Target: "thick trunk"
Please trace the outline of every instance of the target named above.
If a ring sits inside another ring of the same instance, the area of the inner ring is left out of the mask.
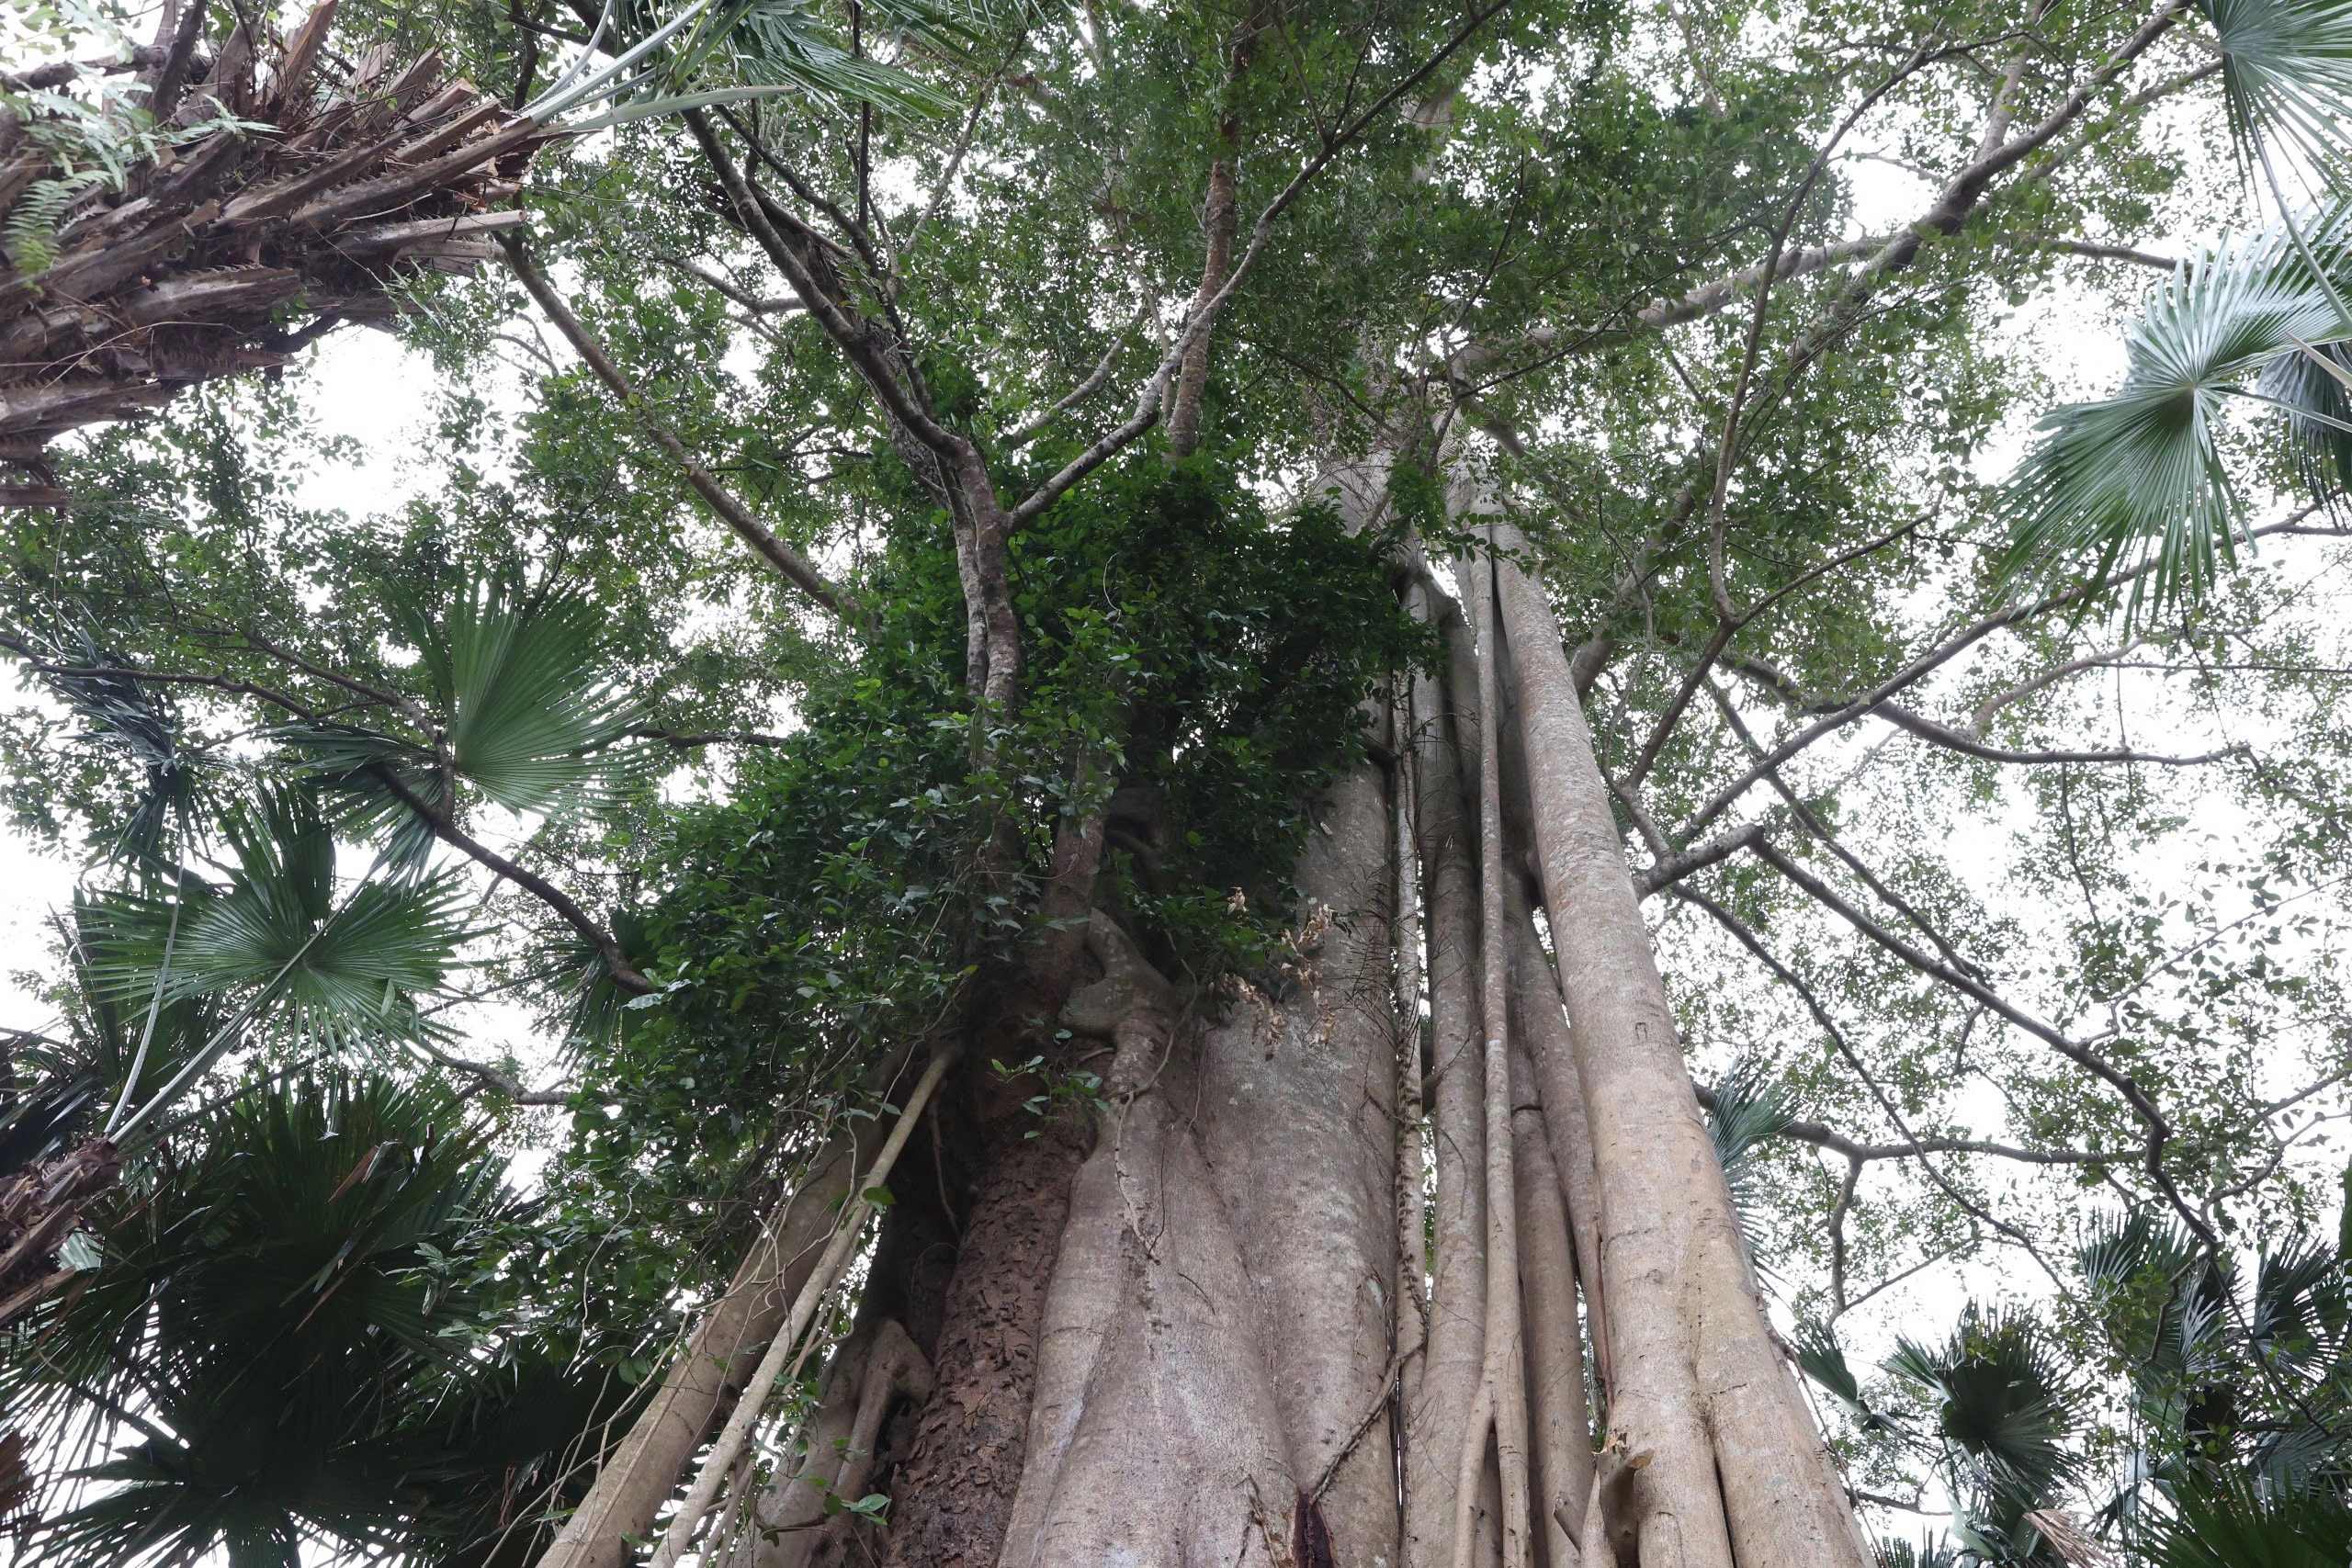
[[[952,1275],[917,1303],[897,1291],[910,1220],[886,1235],[854,1336],[835,1361],[802,1475],[768,1493],[732,1568],[808,1568],[852,1560],[1018,1568],[1256,1561],[1301,1568],[1735,1568],[1860,1567],[1868,1554],[1768,1324],[1683,1062],[1565,656],[1540,595],[1509,566],[1468,573],[1480,639],[1453,614],[1447,678],[1414,677],[1396,738],[1396,793],[1368,765],[1336,785],[1295,872],[1304,898],[1279,972],[1202,996],[1177,988],[1099,908],[1069,955],[1064,1066],[1108,1054],[1100,1111],[1039,1124],[1013,1088],[969,1072],[934,1177]],[[640,1532],[708,1425],[724,1390],[649,1422],[668,1448],[628,1457]],[[1394,945],[1416,884],[1423,892],[1431,1049],[1422,1078],[1413,956]],[[888,1527],[822,1517],[818,1481],[890,1495]],[[1533,840],[1558,962],[1539,946],[1517,845]],[[1584,1348],[1589,1329],[1607,1397],[1609,1441],[1596,1457]],[[1042,1015],[1036,986],[998,995],[998,1025]],[[697,1341],[746,1340],[743,1308],[727,1306]],[[1344,507],[1367,515],[1367,469],[1336,476]],[[1073,847],[1100,841],[1094,819],[1064,825]],[[1424,1091],[1431,1193],[1420,1188]]]
[[[986,1568],[997,1561],[1023,1468],[1039,1371],[1040,1326],[1047,1313],[1046,1286],[1073,1221],[1072,1182],[1088,1148],[1084,1131],[1065,1118],[1041,1124],[1001,1116],[982,1133],[982,1176],[963,1229],[933,1362],[933,1392],[922,1410],[911,1453],[896,1474],[888,1563]]]
[[[1279,1561],[1299,1542],[1327,1542],[1335,1562],[1393,1565],[1398,1529],[1388,1412],[1396,1242],[1391,1169],[1394,1024],[1385,908],[1387,807],[1377,774],[1367,770],[1343,781],[1297,874],[1305,892],[1295,957],[1275,997],[1250,986],[1182,1010],[1225,1010],[1211,1022],[1173,1024],[1177,1005],[1107,919],[1098,916],[1095,946],[1110,954],[1104,979],[1075,996],[1064,1020],[1078,1032],[1114,1036],[1119,1052],[1105,1089],[1114,1107],[1080,1179],[1046,1307],[1026,1467],[1001,1561],[1009,1565],[1231,1561],[1238,1551]]]
[[[1628,1445],[1642,1568],[1796,1568],[1871,1561],[1838,1477],[1769,1331],[1713,1145],[1700,1119],[1668,999],[1625,863],[1611,804],[1549,605],[1516,569],[1501,564],[1504,626],[1517,666],[1537,849],[1600,1193],[1601,1270],[1611,1337],[1610,1428]]]

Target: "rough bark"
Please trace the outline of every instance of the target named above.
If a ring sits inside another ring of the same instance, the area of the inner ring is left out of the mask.
[[[1272,1514],[1298,1493],[1253,1315],[1242,1310],[1248,1279],[1201,1150],[1181,1107],[1193,1098],[1193,1074],[1176,1057],[1172,992],[1106,917],[1097,917],[1090,942],[1104,962],[1104,978],[1077,992],[1062,1017],[1072,1030],[1115,1043],[1098,1145],[1080,1172],[1046,1310],[1026,1461],[1000,1559],[1008,1568],[1214,1561],[1275,1551]]]
[[[1643,1568],[1769,1568],[1869,1563],[1870,1556],[1791,1373],[1770,1338],[1718,1163],[1702,1123],[1585,719],[1549,604],[1513,566],[1499,565],[1505,631],[1517,661],[1537,848],[1601,1197],[1601,1269],[1611,1337],[1610,1427],[1640,1463],[1631,1479]]]
[[[986,1135],[985,1172],[966,1223],[933,1361],[933,1393],[923,1407],[911,1453],[897,1473],[888,1556],[891,1564],[984,1568],[997,1561],[1022,1470],[1038,1368],[1038,1329],[1046,1309],[1046,1284],[1057,1264],[1072,1203],[1072,1181],[1088,1147],[1083,1129],[1065,1118],[1024,1127],[1001,1118]]]
[[[1172,998],[1106,917],[1098,916],[1089,941],[1106,959],[1104,979],[1078,992],[1063,1017],[1070,1028],[1117,1041],[1101,1141],[1080,1176],[1047,1304],[1027,1464],[1001,1559],[1007,1565],[1279,1560],[1300,1541],[1342,1563],[1395,1564],[1398,1524],[1387,1416],[1396,1253],[1391,1110],[1395,1040],[1387,920],[1386,795],[1368,768],[1341,782],[1296,874],[1306,897],[1275,995],[1244,984],[1221,998],[1222,1017],[1176,1030]]]

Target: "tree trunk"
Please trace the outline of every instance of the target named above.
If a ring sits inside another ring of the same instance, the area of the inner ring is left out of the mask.
[[[1601,1273],[1611,1337],[1610,1428],[1628,1450],[1642,1568],[1770,1568],[1869,1563],[1870,1555],[1792,1376],[1770,1334],[1716,1156],[1701,1119],[1607,793],[1551,611],[1539,591],[1508,562],[1499,562],[1505,632],[1516,661],[1537,848],[1573,1053],[1600,1183]]]
[[[1408,1404],[1405,1470],[1407,1561],[1413,1568],[1439,1568],[1452,1560],[1457,1477],[1464,1433],[1480,1379],[1485,1325],[1486,1233],[1483,1195],[1485,1130],[1479,1043],[1484,1034],[1476,1007],[1475,891],[1458,757],[1439,683],[1426,675],[1413,681],[1413,716],[1419,764],[1419,849],[1426,877],[1435,1182],[1430,1300],[1427,1345]]]
[[[1549,607],[1514,569],[1480,567],[1486,670],[1467,623],[1431,582],[1414,588],[1449,633],[1448,677],[1413,676],[1386,778],[1366,764],[1334,785],[1295,874],[1304,898],[1277,971],[1194,994],[1153,968],[1111,914],[1093,909],[1069,958],[1067,1062],[1110,1055],[1094,1114],[1038,1122],[1012,1086],[966,1074],[930,1251],[954,1252],[953,1277],[921,1304],[898,1288],[913,1221],[895,1210],[851,1344],[836,1358],[805,1472],[889,1496],[888,1526],[843,1520],[800,1531],[822,1495],[804,1478],[762,1502],[770,1538],[733,1548],[734,1568],[808,1568],[842,1560],[1013,1568],[1259,1562],[1293,1568],[1861,1568],[1869,1555],[1767,1322],[1682,1056]],[[719,1394],[662,1417],[662,1453],[628,1452],[631,1530],[642,1532],[709,1422]],[[1396,952],[1391,920],[1423,888],[1431,1054],[1419,1077],[1414,954]],[[1595,1456],[1581,1324],[1589,1329],[1608,1404],[1608,1444]],[[1520,859],[1534,843],[1557,965],[1540,948]],[[1342,507],[1369,516],[1374,470],[1339,475]],[[998,1025],[1038,1012],[1036,987],[1000,994]],[[599,1483],[597,1529],[616,1544],[620,1515]],[[737,1310],[702,1336],[749,1337]],[[1418,1098],[1429,1098],[1426,1211]]]
[[[628,1538],[646,1537],[696,1450],[729,1411],[819,1258],[854,1168],[863,1168],[886,1134],[877,1122],[866,1122],[856,1137],[838,1137],[766,1226],[718,1302],[673,1361],[657,1393],[599,1472],[592,1488],[539,1561],[539,1568],[619,1568],[631,1558]]]

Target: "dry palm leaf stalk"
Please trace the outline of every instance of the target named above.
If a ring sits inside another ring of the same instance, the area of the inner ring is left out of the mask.
[[[327,0],[280,41],[238,27],[209,62],[196,56],[204,0],[194,0],[187,17],[164,19],[168,43],[137,51],[120,68],[137,69],[144,95],[110,95],[97,109],[43,92],[76,73],[66,65],[0,82],[29,113],[0,113],[0,238],[9,267],[0,277],[0,461],[35,482],[0,487],[0,502],[49,505],[63,500],[40,466],[44,446],[65,431],[155,408],[187,386],[278,364],[314,337],[345,321],[387,326],[400,312],[396,282],[423,270],[468,271],[497,254],[493,235],[525,217],[497,205],[513,196],[535,147],[564,132],[512,112],[467,81],[443,84],[437,51],[398,68],[387,45],[341,65],[323,48],[337,0]]]

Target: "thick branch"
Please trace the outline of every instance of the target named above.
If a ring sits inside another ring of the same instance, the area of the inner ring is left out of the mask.
[[[2083,604],[2154,570],[2153,560],[2122,572],[2065,589],[2029,604],[2013,606],[1983,618],[1920,654],[1889,679],[1826,715],[1822,719],[1777,744],[1742,776],[1713,797],[1690,820],[1686,832],[1696,833],[1768,775],[1768,772],[1826,736],[1883,707],[1896,694],[1915,684],[1992,633]],[[2306,507],[2280,522],[2252,530],[2255,538],[2295,531],[2317,508]]]
[[[517,1106],[562,1106],[571,1103],[571,1091],[560,1089],[535,1091],[510,1075],[492,1066],[453,1056],[421,1040],[415,1043],[436,1062],[447,1067],[471,1075],[505,1095]]]
[[[2126,749],[2024,750],[1990,746],[1971,736],[1890,702],[1875,710],[1876,715],[1937,745],[1982,760],[2016,764],[2101,764],[2133,763],[2181,767],[2203,765],[2234,756],[2250,755],[2249,748],[2238,742],[2213,751],[2186,756],[2154,754]]]
[[[1764,823],[1755,822],[1737,826],[1706,843],[1661,858],[1634,878],[1637,891],[1645,898],[1729,857],[1748,847],[1766,831]],[[1621,799],[1632,793],[1620,786]]]

